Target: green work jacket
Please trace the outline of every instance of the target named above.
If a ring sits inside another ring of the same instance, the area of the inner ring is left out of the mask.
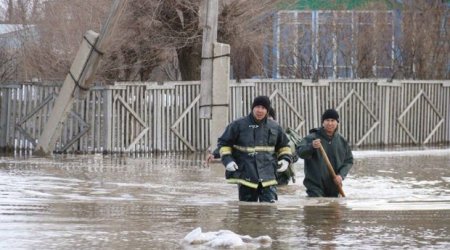
[[[340,175],[344,180],[353,164],[353,157],[350,146],[344,137],[336,131],[332,137],[329,137],[321,126],[321,128],[312,129],[309,135],[306,136],[296,148],[296,152],[300,158],[304,159],[304,169],[305,177],[303,182],[307,190],[308,195],[313,196],[338,197],[338,191],[336,185],[332,179],[326,164],[318,149],[314,149],[312,146],[312,141],[316,139],[320,139],[323,147],[332,165],[336,175]]]

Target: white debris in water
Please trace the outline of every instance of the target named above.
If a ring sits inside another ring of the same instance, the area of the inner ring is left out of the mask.
[[[184,237],[183,242],[192,245],[200,245],[213,248],[252,248],[267,247],[271,245],[272,239],[268,236],[261,236],[254,238],[250,236],[246,235],[245,236],[237,234],[229,230],[220,230],[216,232],[208,232],[202,233],[202,229],[199,227],[192,231]]]

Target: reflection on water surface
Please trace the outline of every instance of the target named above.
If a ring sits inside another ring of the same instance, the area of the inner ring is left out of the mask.
[[[225,184],[223,168],[220,164],[203,165],[203,155],[187,155],[169,154],[135,158],[97,155],[85,156],[57,156],[53,158],[13,157],[4,156],[0,158],[0,248],[17,249],[83,249],[87,248],[130,249],[179,249],[188,248],[181,243],[184,236],[198,226],[205,232],[226,229],[242,235],[258,236],[269,235],[273,240],[271,249],[326,248],[387,248],[392,247],[449,249],[450,245],[450,150],[443,149],[433,151],[407,152],[403,154],[390,154],[386,152],[355,152],[356,163],[344,185],[347,198],[327,199],[307,199],[301,182],[304,168],[300,162],[297,166],[297,183],[279,189],[279,200],[277,204],[237,203],[237,191],[234,185]],[[188,249],[202,249],[192,246]]]

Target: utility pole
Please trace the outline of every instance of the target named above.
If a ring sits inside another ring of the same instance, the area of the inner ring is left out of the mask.
[[[108,18],[105,24],[102,28],[100,35],[95,32],[90,30],[85,33],[83,40],[78,52],[56,100],[49,118],[39,139],[35,152],[36,155],[48,155],[52,153],[54,149],[57,140],[60,136],[65,121],[72,108],[75,97],[83,97],[92,85],[93,79],[104,48],[106,38],[111,34],[115,24],[119,18],[120,14],[124,9],[127,0],[115,0],[112,5]]]
[[[229,56],[230,52],[230,46],[227,44],[218,43],[214,43],[214,57],[216,57],[213,63],[213,81],[211,113],[212,118],[210,122],[210,147],[216,147],[218,137],[223,133],[225,127],[228,123],[228,109],[229,103],[228,99],[229,93],[230,58]]]
[[[218,138],[223,131],[228,121],[228,94],[229,90],[230,52],[230,46],[226,44],[217,43],[218,9],[218,0],[203,0],[200,12],[200,23],[203,27],[202,61],[201,68],[201,85],[200,108],[200,118],[205,119],[210,119],[210,146],[215,147]]]
[[[213,64],[214,56],[213,52],[214,48],[214,44],[217,40],[218,11],[218,0],[202,0],[202,3],[200,13],[200,23],[203,27],[202,53],[201,70],[201,86],[200,109],[200,118],[207,119],[211,119],[212,92],[213,86],[213,81],[212,83],[213,75]]]

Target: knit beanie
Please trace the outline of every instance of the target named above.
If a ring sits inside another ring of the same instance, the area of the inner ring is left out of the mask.
[[[339,121],[339,116],[338,112],[334,109],[329,109],[325,111],[322,115],[322,122],[323,124],[324,120],[329,119],[333,119],[337,121],[338,123]]]
[[[254,107],[260,105],[264,107],[268,110],[270,109],[271,103],[269,97],[265,96],[259,96],[255,98],[252,105],[252,111]]]

